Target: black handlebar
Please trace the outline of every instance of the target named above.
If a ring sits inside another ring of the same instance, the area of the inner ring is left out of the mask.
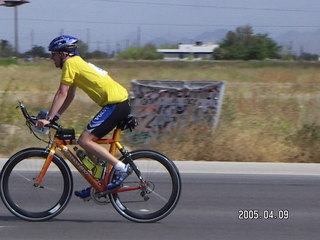
[[[27,111],[25,107],[21,102],[17,107],[18,108],[20,108],[23,114],[26,119],[27,120],[28,120],[34,124],[35,124],[35,119],[31,118],[31,117]]]
[[[33,116],[30,116],[30,115],[27,110],[25,106],[21,103],[18,103],[20,104],[16,107],[19,108],[20,108],[26,120],[30,122],[34,125],[36,124],[37,118]],[[45,125],[45,127],[54,128],[52,129],[58,130],[62,129],[60,125],[56,122],[52,122],[49,124]]]

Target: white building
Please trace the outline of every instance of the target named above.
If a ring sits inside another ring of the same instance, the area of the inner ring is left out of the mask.
[[[209,59],[213,59],[212,52],[213,54],[214,49],[218,48],[219,46],[220,45],[210,43],[204,44],[201,42],[197,42],[194,44],[180,44],[178,45],[178,49],[157,49],[157,52],[165,54],[164,55],[164,59],[167,60],[189,60],[187,59],[194,60]]]

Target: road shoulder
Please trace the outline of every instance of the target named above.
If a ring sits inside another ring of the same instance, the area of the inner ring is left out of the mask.
[[[180,171],[186,173],[210,173],[233,174],[269,174],[292,175],[320,175],[320,164],[312,163],[275,163],[241,162],[219,162],[197,161],[175,161],[176,164]]]
[[[221,162],[199,161],[174,161],[181,173],[207,173],[230,174],[263,174],[296,175],[320,175],[320,164],[314,163],[276,163],[240,162]],[[0,158],[0,168],[1,170],[7,159],[4,158]]]

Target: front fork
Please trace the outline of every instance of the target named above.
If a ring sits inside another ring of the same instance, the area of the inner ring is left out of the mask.
[[[56,152],[56,150],[55,148],[51,148],[48,155],[42,168],[38,176],[35,181],[34,186],[35,187],[43,188],[42,187],[41,185],[40,185],[50,165],[53,159]]]

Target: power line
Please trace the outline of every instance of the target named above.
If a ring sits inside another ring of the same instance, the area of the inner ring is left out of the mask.
[[[114,3],[127,4],[151,5],[166,6],[183,7],[204,8],[226,9],[229,10],[248,10],[253,11],[251,10],[258,11],[267,11],[288,12],[302,12],[306,13],[306,12],[310,13],[314,12],[315,13],[319,13],[320,11],[320,10],[313,10],[293,9],[273,8],[262,8],[246,7],[242,7],[222,6],[207,5],[189,4],[169,3],[157,3],[153,2],[137,1],[129,1],[123,0],[125,1],[113,0],[95,0],[97,1],[110,2]]]
[[[242,24],[197,24],[191,23],[193,24],[183,23],[161,23],[139,22],[123,22],[101,21],[87,21],[81,20],[59,19],[50,19],[30,18],[19,18],[24,21],[43,22],[52,22],[73,23],[77,23],[98,24],[121,25],[125,25],[152,26],[160,26],[187,27],[237,27],[241,25]],[[320,25],[263,25],[247,24],[255,28],[320,28]],[[8,19],[4,19],[0,18],[0,20],[6,20]]]

